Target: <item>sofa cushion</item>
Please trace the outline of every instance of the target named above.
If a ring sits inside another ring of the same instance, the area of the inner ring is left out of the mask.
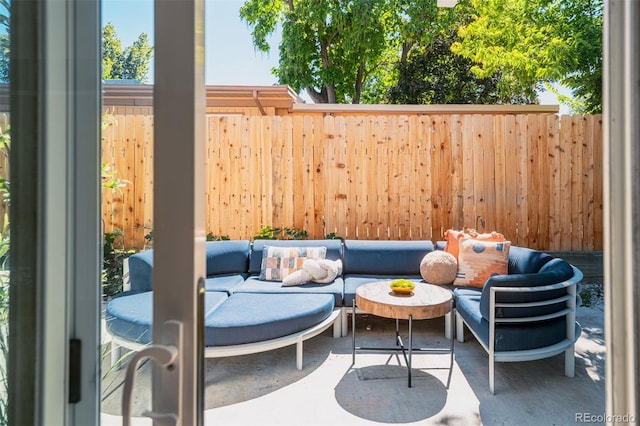
[[[564,316],[556,319],[533,323],[517,324],[500,324],[496,326],[495,345],[495,351],[527,350],[549,346],[564,340],[566,333],[566,319]],[[456,309],[481,342],[488,348],[489,344],[489,322],[481,315],[479,296],[470,294],[462,295],[457,288],[454,292],[456,300]]]
[[[488,320],[490,308],[490,287],[535,287],[564,282],[573,276],[573,270],[567,262],[558,258],[547,263],[540,272],[528,274],[498,275],[488,279],[483,289],[479,308],[483,317]],[[514,303],[533,302],[560,297],[567,293],[565,288],[546,292],[518,293],[502,293],[496,295],[496,301],[504,303]],[[567,303],[563,302],[558,304],[528,308],[497,308],[496,317],[522,317],[557,312],[565,307]]]
[[[281,281],[289,275],[301,269],[306,259],[324,259],[326,255],[326,247],[322,246],[316,247],[282,247],[265,245],[262,252],[263,256],[262,258],[261,269],[259,278],[262,280],[273,281]]]
[[[260,280],[258,275],[251,275],[242,283],[233,289],[233,293],[284,294],[330,294],[334,296],[335,306],[342,306],[343,302],[343,292],[344,282],[342,277],[337,277],[333,282],[326,284],[309,282],[305,284],[294,286],[284,286],[282,282],[272,281],[266,281]]]
[[[234,273],[239,274],[247,272],[250,245],[248,240],[230,240],[228,241],[221,241],[207,242],[205,246],[206,266],[206,276],[230,274]],[[152,291],[153,249],[149,249],[132,255],[127,259],[129,267],[129,278],[132,291]]]
[[[446,244],[445,247],[445,251],[453,255],[457,260],[459,255],[459,246],[461,238],[473,239],[483,241],[497,242],[506,241],[506,239],[503,234],[497,232],[485,233],[479,233],[474,229],[470,229],[458,231],[456,230],[450,229],[444,232]]]
[[[538,272],[543,265],[553,259],[552,255],[539,251],[523,247],[511,246],[509,253],[509,258],[508,273],[512,274],[533,273]]]
[[[211,291],[226,292],[227,294],[231,294],[234,288],[243,283],[248,274],[239,274],[232,274],[212,276],[206,278],[205,283],[205,291]]]
[[[396,279],[408,279],[416,283],[423,283],[422,277],[419,275],[383,275],[361,274],[353,274],[344,276],[344,291],[343,306],[352,307],[355,297],[356,289],[362,285],[373,282],[384,281],[390,281]]]
[[[205,346],[223,346],[244,344],[263,341],[285,336],[307,329],[321,322],[330,316],[334,308],[334,298],[328,294],[266,294],[236,293],[231,296],[215,310],[205,316]]]
[[[510,247],[510,241],[499,242],[485,241],[463,238],[460,241],[458,264],[458,269],[454,285],[467,285],[477,287],[482,287],[487,279],[491,276],[497,274],[506,274],[508,270],[508,255]]]
[[[374,240],[344,240],[344,251],[343,274],[397,275],[420,275],[420,263],[426,254],[433,251],[433,242],[426,240],[400,241]]]
[[[206,272],[207,276],[240,273],[247,273],[250,249],[250,241],[246,240],[226,240],[224,241],[212,241],[206,243]]]
[[[147,250],[134,254],[133,254],[127,258],[127,262],[129,262],[129,281],[131,284],[131,291],[149,291],[152,289],[153,277],[153,250]]]
[[[111,335],[142,344],[149,344],[152,340],[153,304],[153,292],[149,291],[147,292],[137,293],[125,292],[111,299],[107,305],[105,312],[105,321],[107,329]],[[219,307],[228,297],[226,293],[220,292],[205,292],[205,316]]]
[[[309,240],[263,240],[257,239],[253,241],[251,250],[249,266],[249,274],[259,274],[261,270],[263,253],[264,246],[288,247],[286,246],[309,247],[317,247],[321,246],[326,247],[326,258],[332,260],[337,260],[342,258],[342,244],[341,240],[337,239]]]

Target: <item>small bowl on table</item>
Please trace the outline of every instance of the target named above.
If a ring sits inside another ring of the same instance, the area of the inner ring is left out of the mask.
[[[393,292],[397,294],[411,294],[415,287],[415,283],[406,279],[398,279],[390,281],[390,287]]]

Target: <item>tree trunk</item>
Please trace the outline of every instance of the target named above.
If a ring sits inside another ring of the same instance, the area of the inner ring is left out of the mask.
[[[358,68],[356,78],[354,90],[354,96],[351,104],[360,104],[364,75],[364,67],[365,65],[363,61]]]

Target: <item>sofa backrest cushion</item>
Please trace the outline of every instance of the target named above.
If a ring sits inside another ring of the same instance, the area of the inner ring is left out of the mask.
[[[482,291],[480,301],[480,310],[482,317],[488,321],[490,317],[490,287],[539,287],[563,282],[572,278],[574,273],[570,264],[556,257],[545,264],[540,272],[524,274],[496,275],[488,279]],[[509,303],[536,302],[561,297],[566,294],[566,288],[550,291],[529,293],[525,292],[500,293],[496,294],[496,302]],[[522,317],[552,313],[564,308],[566,303],[561,303],[542,307],[522,308],[498,308],[495,316],[508,318],[515,317]]]
[[[420,275],[420,265],[423,258],[429,253],[433,251],[433,243],[428,240],[398,241],[377,240],[345,240],[344,247],[343,274],[399,275]]]
[[[525,274],[538,272],[543,265],[553,259],[553,257],[546,253],[523,247],[511,246],[509,252],[509,257],[508,274]]]
[[[129,271],[129,277],[131,286],[130,291],[148,291],[152,290],[152,280],[153,258],[153,250],[147,250],[132,255],[128,257]]]
[[[250,248],[250,241],[246,240],[228,240],[226,241],[214,241],[206,243],[206,272],[207,276],[240,273],[246,273],[248,268]]]
[[[236,273],[242,274],[247,272],[250,243],[248,240],[234,240],[232,241],[223,241],[207,242],[205,247],[206,263],[206,272],[207,276],[230,274]],[[128,258],[129,268],[129,274],[131,286],[131,291],[152,291],[153,249],[149,249],[135,254]]]
[[[338,239],[304,240],[267,240],[255,239],[252,244],[249,265],[249,274],[260,274],[263,255],[263,250],[265,246],[289,247],[327,247],[325,259],[335,260],[342,259],[342,241]]]

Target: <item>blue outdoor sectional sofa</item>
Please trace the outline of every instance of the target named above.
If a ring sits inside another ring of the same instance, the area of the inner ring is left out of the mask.
[[[444,242],[417,241],[351,240],[328,239],[324,240],[241,240],[208,242],[206,248],[205,319],[205,357],[223,357],[259,352],[297,344],[297,369],[303,367],[303,342],[333,326],[333,336],[337,338],[348,334],[347,316],[352,310],[357,287],[371,281],[407,278],[417,282],[424,282],[420,274],[420,264],[425,255],[444,246]],[[493,361],[516,361],[540,358],[566,352],[566,376],[573,376],[574,344],[580,333],[580,326],[575,320],[577,285],[582,278],[580,271],[563,260],[541,252],[520,247],[510,247],[508,274],[490,277],[483,288],[476,288],[448,286],[455,296],[458,341],[463,338],[463,323],[467,326],[490,355],[490,388],[493,393]],[[151,342],[153,249],[134,254],[129,258],[130,288],[108,302],[105,317],[107,328],[112,337],[112,363],[120,359],[120,346],[138,351]],[[329,284],[310,283],[294,286],[283,286],[281,282],[260,280],[263,252],[267,246],[290,247],[326,247],[326,259],[342,260],[342,274]],[[445,335],[451,339],[453,332],[453,312],[445,317]]]

